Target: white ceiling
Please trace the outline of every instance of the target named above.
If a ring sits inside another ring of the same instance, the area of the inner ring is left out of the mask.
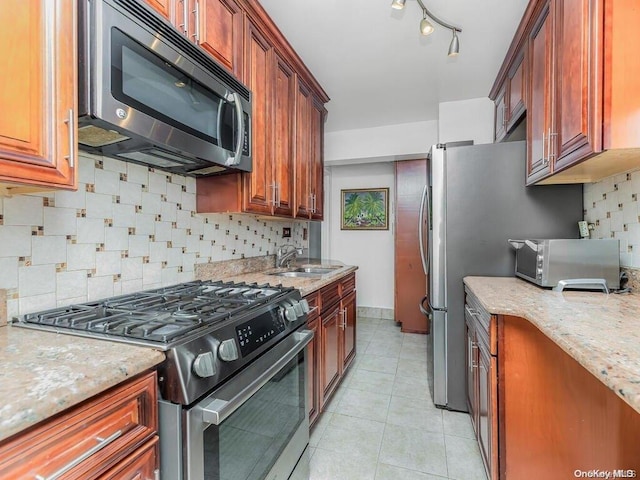
[[[452,32],[435,24],[436,31],[428,37],[420,35],[419,28],[422,12],[416,0],[408,0],[404,9],[400,11],[391,9],[391,0],[260,0],[262,4],[331,98],[327,106],[329,113],[325,130],[329,132],[437,119],[439,102],[461,100],[487,96],[529,0],[424,0],[428,9],[444,21],[460,27],[460,55],[451,59],[447,54]]]

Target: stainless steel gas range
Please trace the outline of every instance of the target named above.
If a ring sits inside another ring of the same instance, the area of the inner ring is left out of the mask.
[[[22,327],[47,330],[145,346],[165,351],[167,360],[159,367],[161,479],[166,480],[271,480],[307,478],[309,429],[307,416],[305,347],[314,334],[305,329],[309,306],[297,290],[280,286],[196,281],[158,289],[24,315],[15,325]]]

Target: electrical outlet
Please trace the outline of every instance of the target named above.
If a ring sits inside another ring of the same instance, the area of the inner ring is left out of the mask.
[[[291,238],[291,228],[289,227],[283,227],[282,239],[283,238]]]
[[[581,238],[588,238],[590,235],[588,223],[585,221],[579,221],[578,224]]]

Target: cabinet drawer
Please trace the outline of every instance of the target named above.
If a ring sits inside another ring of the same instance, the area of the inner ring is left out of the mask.
[[[0,445],[0,478],[47,478],[57,473],[61,479],[86,479],[93,478],[107,471],[155,435],[157,428],[157,415],[156,374],[153,372],[118,386],[78,406],[72,408],[52,419]]]
[[[159,455],[158,450],[158,438],[156,435],[142,447],[137,450],[127,458],[105,474],[101,476],[99,480],[156,480],[156,472],[158,472]]]
[[[339,288],[339,282],[337,281],[325,287],[320,290],[320,308],[321,312],[325,312],[339,301],[340,297]]]
[[[340,297],[343,297],[348,294],[355,290],[356,286],[355,273],[353,273],[343,278],[340,282]]]

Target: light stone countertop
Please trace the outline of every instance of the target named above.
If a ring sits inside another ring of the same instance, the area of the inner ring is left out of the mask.
[[[25,329],[9,325],[0,328],[0,441],[60,412],[161,363],[165,358],[163,353],[154,349],[101,340],[95,340],[69,335]]]
[[[529,321],[567,353],[606,385],[640,414],[640,294],[606,294],[598,292],[571,291],[559,292],[543,289],[522,280],[511,277],[465,277],[464,282],[490,314],[502,314],[521,317]]]

